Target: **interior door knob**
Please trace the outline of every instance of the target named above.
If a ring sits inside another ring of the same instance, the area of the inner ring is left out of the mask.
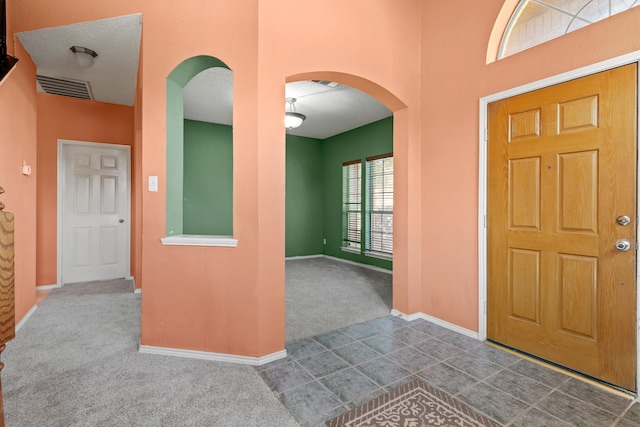
[[[624,252],[628,251],[631,247],[631,245],[629,241],[625,239],[621,239],[617,241],[615,245],[616,249],[622,252]]]

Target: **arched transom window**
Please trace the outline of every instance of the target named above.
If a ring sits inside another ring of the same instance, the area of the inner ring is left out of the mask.
[[[592,23],[622,12],[636,6],[640,5],[640,0],[521,0],[510,20],[505,31],[497,58],[503,58],[588,25]]]

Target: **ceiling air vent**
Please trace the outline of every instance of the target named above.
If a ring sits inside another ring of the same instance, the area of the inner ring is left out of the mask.
[[[45,93],[82,99],[94,100],[89,81],[75,80],[71,79],[51,77],[41,75],[37,75],[37,81]]]
[[[333,88],[339,86],[339,83],[330,81],[322,80],[311,80],[316,83],[317,83]]]

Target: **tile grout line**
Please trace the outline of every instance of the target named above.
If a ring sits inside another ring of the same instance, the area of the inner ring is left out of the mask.
[[[616,395],[632,399],[634,396],[629,393],[608,385],[596,380],[572,371],[537,358],[524,353],[519,352],[512,349],[486,340],[486,344],[492,347],[519,357],[524,360],[526,360],[553,371],[561,373],[565,375],[596,387],[600,389]]]
[[[341,370],[352,369],[365,377],[371,382],[377,386],[369,394],[381,395],[389,391],[387,388],[392,384],[401,382],[411,377],[415,377],[416,373],[393,361],[386,357],[387,354],[380,353],[378,350],[365,343],[364,341],[381,335],[390,338],[396,338],[377,327],[371,326],[378,333],[357,338],[349,335],[341,330],[336,331],[342,334],[353,340],[353,343],[358,343],[373,351],[377,356],[367,360],[363,361],[358,364],[353,364],[334,352],[335,349],[349,345],[351,343],[336,347],[330,348],[312,337],[312,339],[325,347],[334,355],[347,363],[348,366]],[[389,362],[409,372],[409,374],[396,381],[387,384],[381,385],[368,375],[356,367],[373,360],[380,358],[383,357]],[[350,410],[349,404],[352,400],[346,402],[325,386],[326,389],[342,403],[342,407],[345,407]],[[404,348],[411,347],[411,344],[401,339],[398,340],[403,343],[403,346],[394,352]],[[324,386],[319,379],[325,377],[318,377],[311,375],[318,382]],[[366,393],[356,398],[356,399],[368,395]],[[412,328],[412,330],[422,333],[422,332]],[[425,334],[429,339],[432,337]],[[401,329],[408,327],[404,325]],[[393,329],[392,333],[397,331]]]
[[[325,350],[308,356],[306,357],[311,357],[322,352],[327,351],[347,363],[347,367],[327,375],[320,377],[316,376],[303,365],[299,363],[298,364],[313,380],[303,385],[305,385],[314,382],[318,384],[332,395],[340,404],[339,406],[332,408],[324,414],[319,415],[316,419],[324,421],[329,420],[324,417],[331,415],[336,409],[341,408],[348,412],[349,409],[345,402],[337,395],[320,381],[320,379],[325,377],[351,368],[355,368],[355,366],[337,354],[333,352],[333,349],[316,340],[315,337],[309,337],[310,340],[317,343],[326,349]],[[349,335],[343,334],[347,337]],[[347,343],[343,346],[349,345]],[[294,360],[297,362],[298,359]]]
[[[634,405],[635,401],[635,399],[630,402],[630,403],[627,407],[622,413],[622,414],[618,416],[618,417],[613,425],[616,425],[622,420],[634,422],[635,424],[640,425],[634,421],[624,418],[625,416],[630,410]]]
[[[554,387],[543,383],[534,378],[528,377],[550,388],[550,390],[535,401],[531,403],[527,411],[523,411],[523,414],[520,414],[511,421],[517,420],[519,416],[520,416],[532,409],[535,409],[552,417],[568,424],[566,421],[548,412],[536,405],[545,399],[550,398],[553,393],[558,392],[562,393],[561,387],[568,382],[571,378],[565,378],[564,380]],[[577,400],[583,401],[579,399]]]
[[[569,380],[566,379],[559,385],[554,388],[548,385],[541,382],[536,379],[520,373],[516,371],[509,369],[510,367],[515,365],[525,359],[521,359],[509,365],[504,367],[493,375],[497,375],[503,371],[509,370],[532,380],[540,384],[549,388],[549,391],[548,391],[536,400],[530,403],[523,400],[505,391],[501,390],[502,391],[524,403],[527,405],[526,409],[519,412],[511,419],[505,424],[505,427],[509,426],[516,421],[525,414],[529,412],[533,409],[535,409],[547,414],[559,420],[559,418],[542,410],[535,405],[539,402],[548,397],[555,391],[559,390],[559,387],[563,384]],[[491,384],[485,383],[486,379],[481,382],[491,387]]]
[[[384,324],[370,325],[367,321],[356,325],[367,325],[360,329],[354,329],[352,333],[357,336],[362,335],[357,338],[344,331],[355,325],[326,333],[338,332],[351,341],[335,345],[330,340],[325,344],[317,340],[316,336],[305,338],[319,345],[321,350],[305,356],[290,359],[310,377],[311,381],[291,389],[314,382],[329,393],[340,405],[314,419],[317,420],[332,416],[339,409],[347,411],[357,406],[356,402],[368,396],[374,396],[387,392],[393,384],[399,385],[414,378],[419,378],[437,389],[443,390],[432,384],[429,380],[418,373],[424,369],[441,364],[473,379],[473,383],[453,393],[445,392],[458,399],[462,393],[479,384],[501,391],[524,404],[525,408],[517,412],[504,426],[510,426],[524,415],[534,410],[539,411],[554,419],[564,420],[542,409],[538,405],[553,394],[558,393],[581,402],[615,417],[611,425],[615,425],[623,421],[631,421],[624,417],[634,405],[633,400],[618,414],[577,396],[567,393],[562,389],[573,377],[607,392],[615,392],[616,390],[586,381],[581,377],[539,362],[523,355],[485,342],[478,342],[477,345],[467,346],[465,340],[454,340],[458,345],[447,340],[448,336],[437,329],[427,332],[416,325],[408,324],[398,328]],[[481,345],[486,345],[499,351],[515,356],[518,360],[504,364],[486,356],[486,362],[500,368],[479,381],[475,376],[447,363],[460,355],[473,356]],[[508,371],[521,375],[550,389],[530,404],[507,391],[498,388],[487,382],[487,379]],[[348,369],[352,369],[376,386],[373,390],[364,393],[348,401],[344,400],[321,381],[325,377],[339,373]],[[396,380],[380,385],[379,382],[357,367],[382,357],[387,362],[409,373]],[[314,375],[298,361],[326,351],[347,364],[344,368],[323,376]],[[558,372],[566,376],[560,383],[554,386],[513,369],[522,360],[534,363],[547,369]],[[374,356],[355,364],[340,356],[335,350],[353,344],[358,344],[371,351]],[[427,353],[414,346],[430,341],[434,341],[426,347],[444,345],[455,348],[456,352],[442,359]],[[406,356],[405,362],[394,359],[388,355],[409,349],[416,355],[422,355],[432,361],[416,370],[411,353]],[[391,340],[390,351],[382,353],[365,341],[375,339],[375,337]],[[420,334],[413,341],[411,338],[413,330]],[[480,409],[473,407],[486,416],[493,418]],[[615,395],[624,395],[619,390]],[[625,392],[624,397],[630,397]]]

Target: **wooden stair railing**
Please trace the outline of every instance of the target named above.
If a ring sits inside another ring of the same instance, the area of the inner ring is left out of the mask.
[[[0,201],[0,356],[6,347],[6,343],[15,337],[15,297],[14,288],[15,284],[14,261],[14,214],[7,212],[3,212],[4,204]],[[1,378],[0,379],[0,427],[5,427],[4,406],[3,402]],[[5,364],[0,362],[0,373]],[[5,192],[0,186],[0,194]]]

